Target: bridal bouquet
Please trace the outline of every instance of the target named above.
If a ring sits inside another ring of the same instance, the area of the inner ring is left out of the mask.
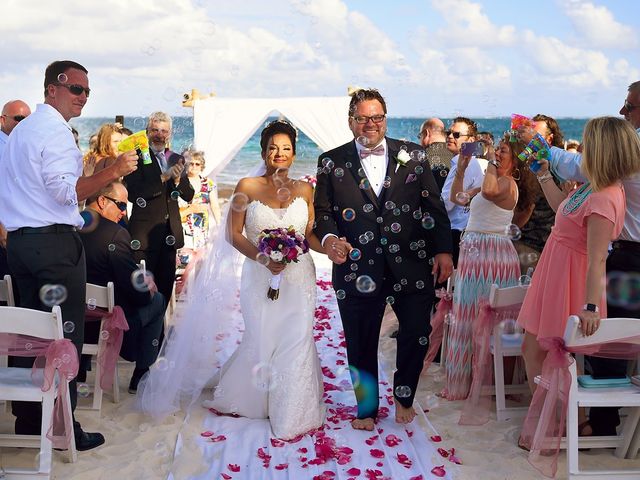
[[[286,228],[266,229],[261,232],[258,237],[258,248],[259,252],[265,255],[274,262],[286,264],[293,262],[298,262],[301,255],[308,252],[310,246],[304,236],[296,232],[292,227]],[[272,300],[278,299],[281,274],[272,275],[269,284],[269,288],[267,293],[267,297]]]

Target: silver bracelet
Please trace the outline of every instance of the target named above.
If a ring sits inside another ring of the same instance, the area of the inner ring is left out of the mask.
[[[553,179],[553,175],[548,171],[541,175],[540,175],[536,177],[539,183],[541,184]]]

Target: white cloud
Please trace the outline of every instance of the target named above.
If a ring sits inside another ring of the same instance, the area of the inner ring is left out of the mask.
[[[570,20],[574,28],[579,35],[582,42],[586,42],[588,46],[600,48],[615,48],[630,49],[638,46],[638,37],[634,29],[617,21],[611,11],[604,6],[597,6],[590,2],[579,0],[561,0],[561,7]]]

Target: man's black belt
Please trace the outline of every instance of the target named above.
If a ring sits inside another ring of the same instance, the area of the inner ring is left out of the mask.
[[[613,242],[613,248],[623,250],[632,251],[640,253],[640,242],[631,241],[623,240],[618,240]]]
[[[77,231],[76,227],[70,225],[62,224],[56,224],[40,227],[23,227],[9,233],[15,233],[20,235],[33,234],[65,233]]]

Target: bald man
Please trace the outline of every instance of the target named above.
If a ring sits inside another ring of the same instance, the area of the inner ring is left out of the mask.
[[[15,100],[8,102],[4,105],[0,119],[0,156],[2,155],[2,151],[7,141],[8,137],[11,132],[19,122],[31,114],[31,111],[28,105],[24,102],[20,100]]]
[[[441,191],[451,166],[451,158],[455,155],[446,148],[445,124],[440,119],[435,117],[425,120],[421,127],[419,137],[421,143],[425,148],[426,157],[430,165],[437,184]]]

